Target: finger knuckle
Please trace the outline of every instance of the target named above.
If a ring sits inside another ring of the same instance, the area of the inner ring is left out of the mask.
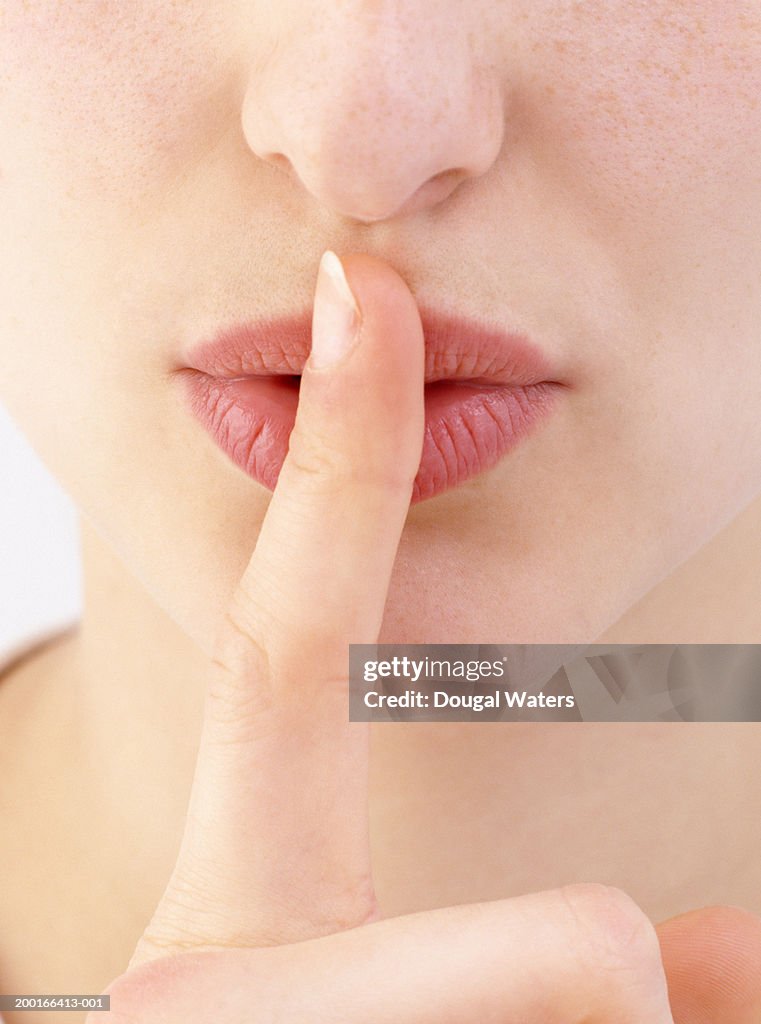
[[[220,725],[228,725],[257,718],[272,706],[271,682],[272,672],[268,648],[237,614],[235,608],[231,607],[226,614],[223,628],[211,659],[211,674],[207,688],[208,710],[210,717]]]
[[[565,886],[559,890],[566,912],[570,914],[572,927],[576,940],[576,951],[587,967],[594,971],[616,974],[626,973],[644,979],[661,974],[662,969],[659,943],[655,927],[637,903],[625,892],[617,887],[595,883],[579,883]]]
[[[110,1010],[108,1014],[108,1024],[165,1024],[187,1020],[190,1007],[197,1005],[197,997],[210,989],[213,979],[208,976],[203,960],[191,955],[165,956],[128,970],[113,981],[103,993],[110,996]],[[85,1020],[85,1024],[102,1024],[102,1014],[92,1013]],[[196,983],[195,993],[190,994],[189,988],[192,981]],[[194,1019],[201,1019],[202,1010],[199,1006],[199,1017]]]
[[[109,1024],[151,1024],[152,1019],[146,995],[155,984],[155,980],[160,969],[150,965],[135,971],[129,971],[115,979],[102,993],[110,999],[108,1015]],[[95,1011],[86,1015],[84,1024],[102,1024],[102,1011]]]
[[[291,435],[287,473],[295,474],[301,488],[327,495],[338,494],[353,486],[361,486],[364,494],[376,489],[386,497],[396,494],[410,499],[416,468],[410,470],[394,451],[389,452],[388,443],[380,444],[369,442],[363,445],[361,459],[352,444],[342,449],[316,431],[308,434]]]
[[[241,679],[268,677],[270,669],[270,660],[267,646],[250,624],[246,615],[240,615],[239,601],[233,602],[225,615],[223,629],[218,639],[213,656],[213,661]]]
[[[298,477],[300,484],[313,489],[341,489],[350,481],[354,474],[351,459],[327,439],[314,432],[307,434],[294,432],[289,443],[288,462],[288,471]]]
[[[251,937],[246,924],[237,922],[237,908],[231,906],[229,900],[229,879],[204,857],[199,858],[191,855],[183,859],[182,866],[175,871],[163,895],[159,910],[146,928],[141,940],[151,959],[176,953],[247,945]]]

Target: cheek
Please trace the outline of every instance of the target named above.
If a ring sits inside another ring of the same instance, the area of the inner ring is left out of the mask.
[[[199,152],[213,144],[215,133],[230,122],[220,115],[229,102],[228,90],[235,86],[231,75],[226,81],[219,68],[230,61],[232,28],[224,22],[224,6],[205,3],[106,0],[97,4],[75,0],[62,4],[52,0],[4,0],[0,21],[0,165],[6,187],[29,185],[29,167],[36,167],[35,178],[53,192],[65,208],[78,201],[87,203],[86,216],[102,202],[137,208],[152,189],[166,189],[169,180]]]
[[[531,71],[525,82],[524,113],[516,128],[516,147],[525,146],[541,169],[545,206],[563,212],[575,235],[581,234],[612,270],[633,322],[639,323],[642,355],[664,357],[661,339],[714,339],[729,311],[741,313],[734,333],[740,357],[750,341],[758,315],[758,276],[761,269],[761,12],[760,2],[728,4],[715,0],[653,0],[647,4],[565,2],[531,8],[531,36],[523,64]]]
[[[130,285],[123,286],[121,267],[142,269],[148,260],[131,242],[130,225],[154,219],[182,170],[210,145],[210,134],[228,121],[212,117],[206,108],[220,102],[220,66],[223,26],[209,3],[90,0],[0,0],[0,212],[3,228],[0,249],[0,336],[12,340],[12,350],[3,353],[2,394],[31,436],[43,438],[52,409],[85,408],[88,386],[103,392],[103,375],[124,383],[130,366],[129,342],[134,342],[135,327],[120,337],[119,308],[131,309]],[[36,379],[37,402],[24,400],[29,375]]]
[[[595,26],[582,22],[586,15],[554,25],[554,45],[563,47],[552,110],[556,121],[546,126],[549,164],[572,193],[574,205],[589,213],[590,228],[625,272],[634,310],[647,310],[653,323],[669,331],[687,323],[719,288],[724,289],[720,309],[749,309],[748,295],[758,294],[757,281],[761,257],[761,2],[728,4],[710,0],[668,1],[641,5],[619,4],[620,17]],[[680,307],[680,296],[687,297],[687,308]]]
[[[199,638],[213,633],[212,609],[224,606],[228,580],[241,573],[236,554],[251,551],[258,522],[253,514],[250,482],[221,472],[213,453],[192,463],[206,483],[199,498],[196,478],[187,470],[188,438],[165,383],[166,345],[176,329],[178,305],[153,298],[157,292],[184,304],[197,297],[184,292],[197,281],[184,271],[184,258],[196,266],[199,256],[183,226],[199,230],[199,216],[189,207],[176,222],[182,243],[166,242],[170,193],[231,125],[227,96],[236,83],[226,73],[232,48],[221,5],[187,2],[0,2],[0,207],[3,225],[0,253],[0,396],[43,458],[79,505],[147,584],[167,589],[156,595],[161,605],[174,608]],[[244,534],[221,544],[214,528],[223,506]],[[188,575],[204,582],[188,589]]]
[[[637,440],[640,452],[664,453],[664,489],[702,480],[738,500],[751,497],[760,475],[761,429],[755,411],[761,398],[761,288],[761,2],[726,4],[713,0],[656,1],[645,4],[556,4],[554,20],[538,23],[547,41],[542,85],[550,91],[543,109],[537,98],[533,109],[539,112],[533,126],[551,181],[561,183],[553,201],[567,202],[594,246],[604,250],[606,264],[614,267],[628,320],[637,330],[617,353],[621,382],[631,382],[629,422],[644,410]],[[680,468],[676,478],[666,472],[670,461]]]
[[[603,194],[621,214],[642,215],[641,203],[674,205],[674,195],[681,194],[680,213],[692,194],[726,198],[728,184],[742,185],[750,177],[758,186],[758,158],[761,151],[761,3],[731,4],[693,0],[678,2],[657,0],[644,5],[618,4],[615,18],[608,9],[600,15],[598,4],[553,7],[551,23],[538,20],[536,28],[547,40],[547,61],[554,73],[542,77],[556,121],[544,126],[549,147],[563,139],[573,146],[579,181],[586,180],[590,193]],[[585,180],[584,157],[594,164],[594,178]]]

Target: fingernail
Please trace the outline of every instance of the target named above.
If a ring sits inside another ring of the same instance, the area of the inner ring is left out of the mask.
[[[347,282],[341,261],[333,251],[326,249],[321,258],[315,295],[312,329],[312,345],[309,361],[312,368],[325,369],[337,364],[352,348],[357,338],[360,319],[360,311]]]

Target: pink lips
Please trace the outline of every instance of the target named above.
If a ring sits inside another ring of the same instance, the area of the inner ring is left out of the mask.
[[[424,500],[458,485],[497,463],[549,413],[563,384],[553,379],[546,358],[528,339],[421,309],[426,349],[425,376],[425,432],[422,457],[413,492],[412,502]],[[184,370],[191,409],[222,450],[242,470],[268,488],[273,490],[286,455],[297,408],[299,378],[311,346],[311,312],[301,317],[234,326],[194,349]]]

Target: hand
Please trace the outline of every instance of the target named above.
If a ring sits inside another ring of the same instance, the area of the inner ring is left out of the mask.
[[[109,1024],[231,1024],[308,1021],[377,1024],[468,1024],[472,1022],[667,1024],[746,1024],[761,1019],[761,921],[741,911],[718,909],[680,917],[656,930],[635,903],[619,890],[586,884],[515,898],[379,920],[368,843],[368,724],[348,722],[347,644],[376,642],[393,565],[421,452],[424,425],[422,328],[413,296],[396,272],[372,257],[354,255],[344,265],[362,316],[355,339],[332,366],[325,361],[352,318],[330,297],[325,276],[318,285],[312,355],[303,374],[296,427],[254,554],[229,607],[212,661],[198,758],[182,845],[170,881],[124,975],[112,983]],[[744,951],[736,964],[726,956],[732,944]],[[724,954],[727,977],[710,972]],[[667,974],[672,986],[673,1018],[667,991]]]

